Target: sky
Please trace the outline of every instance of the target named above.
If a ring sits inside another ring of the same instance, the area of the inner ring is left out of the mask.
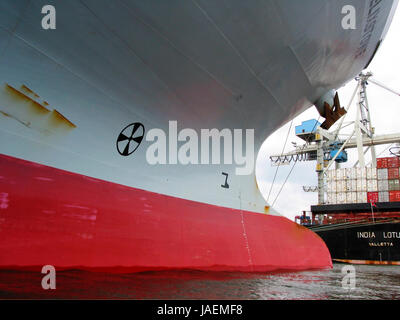
[[[279,167],[274,184],[272,185],[277,167],[272,167],[269,158],[270,154],[281,154],[290,126],[290,122],[288,122],[269,137],[263,144],[258,155],[256,166],[257,179],[261,192],[268,203],[284,216],[292,220],[304,210],[310,212],[310,206],[317,203],[317,192],[303,192],[303,186],[317,186],[316,161],[297,162],[288,178],[286,183],[284,183],[293,165]],[[374,59],[366,70],[374,73],[372,78],[400,93],[400,5],[395,14],[390,28]],[[400,97],[369,82],[367,89],[367,96],[370,109],[372,126],[375,127],[375,134],[400,133]],[[294,118],[287,143],[285,148],[285,152],[293,150],[292,142],[302,145],[303,141],[295,136],[295,126],[299,126],[303,120],[318,119],[319,115],[314,106]],[[343,87],[338,89],[341,105],[347,109],[353,92],[356,86],[356,81],[352,80]],[[341,167],[352,167],[357,160],[357,149],[349,149],[348,154],[348,162]],[[350,107],[345,121],[354,121],[356,108],[357,95]],[[388,145],[376,146],[376,155],[382,157],[392,155],[388,149]],[[366,165],[370,160],[370,152],[366,157]],[[278,197],[278,195],[283,184],[283,188]],[[342,133],[349,133],[345,129]]]

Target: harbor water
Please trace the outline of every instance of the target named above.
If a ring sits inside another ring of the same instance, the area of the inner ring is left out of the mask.
[[[41,283],[44,274],[22,271],[0,271],[0,299],[167,299],[180,300],[184,299],[231,300],[284,300],[288,299],[321,300],[385,300],[400,299],[400,266],[392,266],[353,265],[339,264],[335,263],[332,269],[291,272],[257,273],[206,272],[194,271],[179,271],[150,272],[131,274],[108,274],[75,270],[56,272],[56,290],[43,290]]]

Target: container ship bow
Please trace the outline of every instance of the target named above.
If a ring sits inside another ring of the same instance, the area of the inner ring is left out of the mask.
[[[255,158],[229,160],[229,149],[222,142],[232,136],[236,148],[239,132],[246,150],[253,146],[250,133],[254,133],[254,151],[278,127],[320,100],[330,105],[332,98],[330,93],[357,75],[370,62],[387,30],[397,2],[388,0],[304,1],[279,0],[273,1],[141,1],[119,0],[46,1],[2,0],[0,7],[0,268],[36,268],[51,264],[58,269],[78,268],[114,272],[127,272],[186,268],[204,270],[265,271],[281,269],[323,268],[332,266],[330,254],[323,241],[313,232],[288,220],[266,204],[257,187],[254,166]],[[344,6],[354,10],[355,28],[343,28]],[[201,152],[187,151],[184,144],[189,141],[202,146]],[[209,144],[204,147],[201,133],[209,129]],[[220,151],[221,163],[210,158]]]

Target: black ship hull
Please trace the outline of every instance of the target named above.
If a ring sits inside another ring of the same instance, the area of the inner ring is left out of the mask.
[[[332,260],[335,261],[356,264],[377,264],[400,265],[400,220],[394,219],[392,220],[379,222],[373,221],[362,223],[346,223],[329,225],[311,226],[309,228],[318,234],[325,242],[331,254]]]

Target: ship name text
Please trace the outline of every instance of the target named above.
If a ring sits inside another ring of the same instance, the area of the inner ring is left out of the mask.
[[[386,231],[388,232],[382,232],[382,234],[381,234],[384,239],[400,239],[400,232]],[[372,239],[376,238],[376,236],[375,232],[363,231],[365,232],[357,232],[357,238],[361,238]]]
[[[371,242],[370,241],[369,246],[374,247],[390,247],[388,246],[392,247],[393,245],[393,243],[391,242]]]

